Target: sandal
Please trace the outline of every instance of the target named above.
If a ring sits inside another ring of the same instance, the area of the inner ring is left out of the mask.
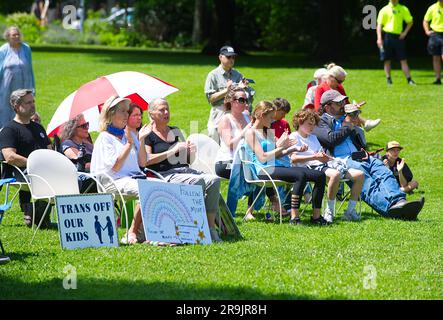
[[[253,213],[248,212],[248,214],[247,212],[243,219],[245,221],[252,221],[256,219],[252,214]]]

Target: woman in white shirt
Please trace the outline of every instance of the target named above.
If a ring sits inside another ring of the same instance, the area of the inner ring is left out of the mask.
[[[100,133],[94,145],[91,162],[91,173],[100,177],[100,179],[107,191],[114,193],[117,188],[120,192],[134,196],[134,198],[138,198],[138,187],[137,180],[132,177],[144,175],[139,168],[145,166],[147,161],[146,152],[144,146],[144,141],[148,131],[140,133],[138,143],[143,146],[137,150],[135,144],[136,141],[127,126],[129,105],[132,100],[113,96],[105,102],[100,115],[99,129]],[[142,223],[140,207],[138,204],[134,211],[134,218],[128,233],[128,243],[133,244],[137,242],[137,232]],[[114,180],[114,184],[105,176],[108,175]]]
[[[310,110],[301,110],[294,115],[293,122],[294,129],[298,130],[290,135],[290,138],[298,141],[297,146],[300,147],[305,145],[309,148],[303,152],[294,152],[291,156],[291,161],[295,167],[308,167],[320,170],[324,172],[329,180],[328,185],[328,205],[325,210],[323,215],[325,220],[332,223],[335,213],[335,201],[338,190],[341,177],[352,180],[351,194],[347,211],[345,213],[344,220],[358,220],[359,217],[355,210],[356,204],[359,198],[364,182],[364,176],[363,172],[355,169],[351,169],[343,168],[342,172],[331,167],[331,161],[335,159],[325,153],[319,141],[316,136],[312,134],[314,128],[319,124],[320,118],[318,114]]]

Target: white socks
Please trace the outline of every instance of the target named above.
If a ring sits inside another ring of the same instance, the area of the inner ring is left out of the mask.
[[[353,200],[349,200],[348,207],[348,209],[346,210],[350,211],[355,209],[357,202],[358,201]]]
[[[335,214],[335,206],[336,200],[334,199],[335,200],[330,200],[328,199],[327,203],[328,207],[332,213],[333,214]]]

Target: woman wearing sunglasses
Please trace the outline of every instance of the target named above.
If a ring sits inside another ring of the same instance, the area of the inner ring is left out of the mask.
[[[327,71],[325,76],[325,80],[322,84],[317,87],[315,94],[315,99],[314,103],[315,111],[318,113],[321,106],[321,98],[324,92],[332,89],[337,91],[344,96],[347,96],[344,88],[343,83],[346,79],[347,73],[342,67],[332,63],[327,66]],[[364,119],[359,115],[359,125],[366,130],[364,131],[369,131],[375,127],[380,123],[381,119],[369,120]],[[344,102],[347,104],[350,102],[348,100]]]
[[[85,121],[84,117],[81,113],[71,120],[62,125],[60,133],[61,146],[59,151],[69,158],[76,166],[78,172],[90,172],[91,158],[93,147],[92,141],[88,131],[89,127],[89,123]],[[84,175],[80,175],[78,179],[79,187],[81,193],[88,192],[96,192],[93,179],[90,178]]]
[[[84,118],[83,114],[79,114],[73,119],[65,123],[61,128],[60,134],[61,144],[61,152],[74,162],[77,166],[78,171],[86,172],[90,172],[90,164],[93,146],[89,133],[89,123]]]

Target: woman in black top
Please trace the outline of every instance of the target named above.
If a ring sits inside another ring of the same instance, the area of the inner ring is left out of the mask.
[[[221,240],[215,228],[215,220],[218,209],[220,186],[220,178],[215,175],[207,174],[194,170],[189,167],[189,163],[195,152],[195,145],[185,140],[183,135],[177,127],[168,126],[170,117],[169,106],[166,100],[159,98],[151,102],[149,109],[149,114],[152,121],[151,126],[152,130],[149,135],[145,138],[145,143],[148,156],[148,167],[160,173],[168,182],[201,185],[205,193],[205,204],[212,241],[219,242]]]

